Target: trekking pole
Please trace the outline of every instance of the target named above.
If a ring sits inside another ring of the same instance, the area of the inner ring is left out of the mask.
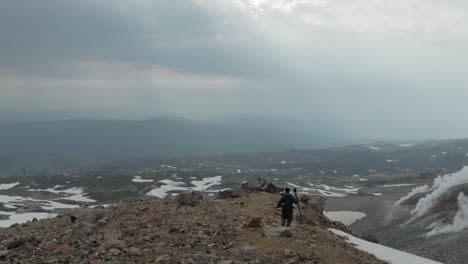
[[[294,193],[297,200],[299,212],[300,214],[300,220],[303,221],[303,217],[300,205],[300,201],[298,197],[296,188],[294,188]]]
[[[277,215],[278,209],[278,208],[277,209],[276,207],[274,216],[272,222],[273,224]]]

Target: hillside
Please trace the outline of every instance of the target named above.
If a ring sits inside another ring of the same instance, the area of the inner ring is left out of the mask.
[[[25,175],[38,175],[63,169],[72,169],[89,168],[117,160],[131,160],[158,159],[172,157],[204,154],[273,151],[291,149],[296,147],[311,148],[326,144],[331,140],[326,138],[330,132],[311,131],[297,126],[289,125],[282,125],[281,121],[264,121],[258,119],[241,122],[237,119],[227,122],[198,122],[187,120],[157,119],[141,121],[115,120],[77,120],[55,121],[19,122],[0,122],[0,176]]]
[[[303,209],[309,220],[305,224],[294,223],[292,229],[292,237],[268,237],[264,235],[265,226],[271,225],[274,211],[273,205],[279,196],[273,194],[255,193],[236,198],[221,200],[205,198],[193,207],[189,206],[180,206],[180,201],[173,198],[163,199],[150,198],[123,202],[109,208],[80,209],[53,219],[38,221],[6,229],[0,230],[0,257],[6,263],[81,263],[88,261],[92,263],[284,263],[376,264],[385,263],[372,256],[356,249],[341,238],[328,231],[326,224],[320,221],[319,213],[304,205]],[[246,227],[250,220],[256,217],[262,217],[260,227]],[[71,215],[76,218],[73,224]],[[338,227],[332,223],[330,227]]]

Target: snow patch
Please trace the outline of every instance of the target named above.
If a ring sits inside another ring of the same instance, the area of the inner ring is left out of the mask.
[[[411,144],[398,144],[398,146],[403,147],[411,147],[415,145]]]
[[[9,227],[14,224],[22,224],[31,221],[35,218],[39,220],[44,219],[53,218],[57,216],[57,214],[51,213],[25,213],[19,214],[8,212],[6,212],[0,211],[1,216],[2,215],[9,215],[9,218],[4,220],[0,220],[0,227],[6,228]]]
[[[13,188],[21,184],[18,182],[14,182],[16,183],[4,184],[0,184],[0,190],[8,190]]]
[[[142,179],[142,177],[140,176],[134,176],[134,179],[132,179],[132,182],[141,183],[145,183],[154,182],[154,180],[150,179]]]
[[[57,189],[65,187],[62,185],[57,185],[53,188],[43,189],[30,189],[27,191],[34,192],[49,192],[57,194],[79,194],[84,192],[82,188],[77,187],[73,187],[68,189],[58,190]]]
[[[169,192],[178,191],[186,191],[189,189],[185,187],[181,187],[170,185],[162,185],[161,187],[154,189],[147,193],[147,195],[155,196],[156,197],[161,198],[165,198],[168,194]]]
[[[56,200],[64,200],[80,202],[89,203],[93,203],[98,202],[95,200],[85,196],[84,193],[80,193],[72,196],[60,198]]]
[[[180,182],[169,180],[171,179],[167,179],[166,180],[162,180],[158,181],[167,185],[177,186],[184,185],[186,184],[184,182]]]
[[[416,184],[387,184],[385,185],[376,186],[379,188],[388,188],[399,187],[412,186]]]
[[[355,246],[356,248],[374,255],[378,258],[382,260],[386,261],[392,264],[409,264],[407,263],[416,264],[443,264],[438,262],[417,256],[377,244],[372,243],[355,237],[336,229],[328,229],[332,232],[340,236],[346,237],[349,243]]]
[[[155,196],[160,198],[164,198],[169,194],[173,196],[179,195],[176,193],[171,193],[175,191],[179,192],[188,191],[211,192],[220,192],[229,189],[213,190],[209,190],[212,186],[220,185],[222,181],[222,176],[216,176],[214,177],[205,178],[199,181],[194,180],[190,183],[195,187],[181,187],[187,183],[173,181],[168,179],[159,181],[159,182],[165,184],[158,188],[154,189],[147,193],[147,195]]]
[[[57,189],[65,187],[62,185],[57,185],[53,188],[43,189],[30,189],[27,191],[34,192],[49,192],[64,195],[62,194],[71,195],[54,199],[55,200],[64,200],[75,201],[79,202],[92,203],[96,202],[96,200],[86,197],[86,195],[83,188],[79,187],[73,187],[68,189],[58,190]]]

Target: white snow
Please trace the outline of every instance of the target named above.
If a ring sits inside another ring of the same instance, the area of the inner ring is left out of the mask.
[[[176,186],[185,185],[185,183],[183,182],[179,182],[173,181],[169,179],[165,179],[167,180],[161,180],[158,182],[163,183],[167,185]]]
[[[361,219],[366,217],[367,215],[366,214],[361,212],[345,211],[329,211],[331,212],[324,211],[324,215],[333,221],[338,221],[348,226],[352,225],[352,224]]]
[[[132,179],[132,182],[141,183],[145,183],[154,182],[154,180],[150,179],[142,179],[142,177],[140,176],[134,176],[134,179]]]
[[[353,194],[357,194],[357,192],[361,189],[362,189],[361,187],[355,188],[348,188],[348,187],[344,189],[345,188],[340,188],[329,186],[324,184],[320,185],[326,190],[333,190],[348,193]]]
[[[8,212],[6,212],[0,211],[1,216],[2,215],[9,215],[9,218],[5,220],[0,220],[0,227],[6,228],[11,226],[12,225],[17,223],[18,224],[27,223],[25,222],[32,221],[34,217],[35,218],[39,220],[44,219],[57,217],[57,214],[51,213],[25,213],[19,214]]]
[[[189,189],[185,187],[181,187],[170,185],[162,185],[161,187],[154,189],[147,193],[147,195],[155,196],[159,198],[165,198],[168,194],[169,192],[176,191],[186,191]]]
[[[415,145],[411,144],[398,144],[398,146],[403,147],[411,147]]]
[[[311,183],[306,183],[309,185],[315,188],[310,188],[297,185],[290,182],[285,183],[294,188],[297,188],[300,193],[309,194],[318,193],[323,196],[330,197],[335,197],[340,198],[345,197],[349,194],[356,194],[357,192],[360,188],[356,188],[352,189],[348,188],[344,189],[342,188],[338,188],[322,184],[318,185],[315,185]]]
[[[320,193],[322,196],[329,197],[342,198],[348,196],[345,194],[339,193],[328,191],[326,191],[318,189],[312,189]]]
[[[95,200],[85,196],[83,193],[79,193],[72,196],[60,198],[56,200],[65,200],[81,202],[89,203],[93,203],[98,202]]]
[[[96,202],[96,200],[86,197],[86,195],[83,188],[79,187],[73,187],[68,189],[60,190],[56,190],[65,186],[61,185],[57,185],[53,188],[43,189],[30,189],[27,191],[36,192],[49,192],[57,194],[63,194],[72,195],[70,196],[62,197],[54,199],[55,200],[65,200],[81,202],[92,203]]]
[[[169,192],[180,191],[178,192],[187,191],[212,192],[220,192],[229,189],[213,190],[208,189],[214,186],[220,185],[222,180],[222,176],[216,176],[214,177],[205,178],[199,181],[194,180],[190,182],[195,187],[182,187],[183,185],[187,185],[186,183],[173,181],[169,179],[158,181],[164,184],[158,188],[154,189],[147,193],[147,195],[155,196],[160,198],[164,198],[168,195],[176,196],[178,194]]]
[[[311,190],[313,189],[309,188],[297,185],[298,184],[294,184],[290,182],[287,182],[285,183],[294,188],[300,189],[298,190],[300,191],[306,192]]]
[[[13,188],[20,184],[19,182],[14,182],[16,183],[4,184],[0,184],[0,190],[8,190]]]
[[[356,248],[374,255],[378,258],[382,260],[386,261],[392,264],[443,264],[438,262],[417,256],[377,244],[366,241],[355,237],[336,229],[328,229],[332,232],[340,236],[346,237],[349,243],[356,247]]]
[[[3,204],[16,203],[21,202],[29,199],[19,196],[12,196],[4,195],[0,195],[0,202],[5,203]]]
[[[52,201],[48,201],[48,204],[50,205],[43,205],[40,207],[46,210],[51,210],[51,211],[55,209],[72,209],[79,208],[79,205],[74,205],[66,204],[58,202]]]
[[[27,191],[34,192],[49,192],[57,194],[79,194],[84,192],[82,188],[77,187],[73,187],[68,189],[60,190],[56,190],[59,188],[65,187],[62,185],[57,185],[53,188],[43,189],[30,189]]]
[[[374,150],[380,150],[381,148],[373,146],[369,146],[368,148]]]
[[[220,185],[222,180],[222,176],[217,176],[213,177],[205,178],[203,180],[199,181],[191,181],[191,184],[195,186],[196,187],[191,188],[192,190],[197,191],[203,191],[207,190],[213,186],[218,185]]]
[[[393,160],[389,159],[385,161],[388,163],[395,163],[399,161],[397,160]]]
[[[388,188],[399,187],[412,186],[416,184],[387,184],[385,185],[376,186],[379,188]]]
[[[286,165],[288,163],[285,161],[281,161],[282,166],[283,165]]]

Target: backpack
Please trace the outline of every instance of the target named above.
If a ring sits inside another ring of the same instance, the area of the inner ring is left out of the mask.
[[[285,195],[284,195],[282,199],[282,212],[285,213],[292,213],[294,208],[294,198],[289,194]]]

